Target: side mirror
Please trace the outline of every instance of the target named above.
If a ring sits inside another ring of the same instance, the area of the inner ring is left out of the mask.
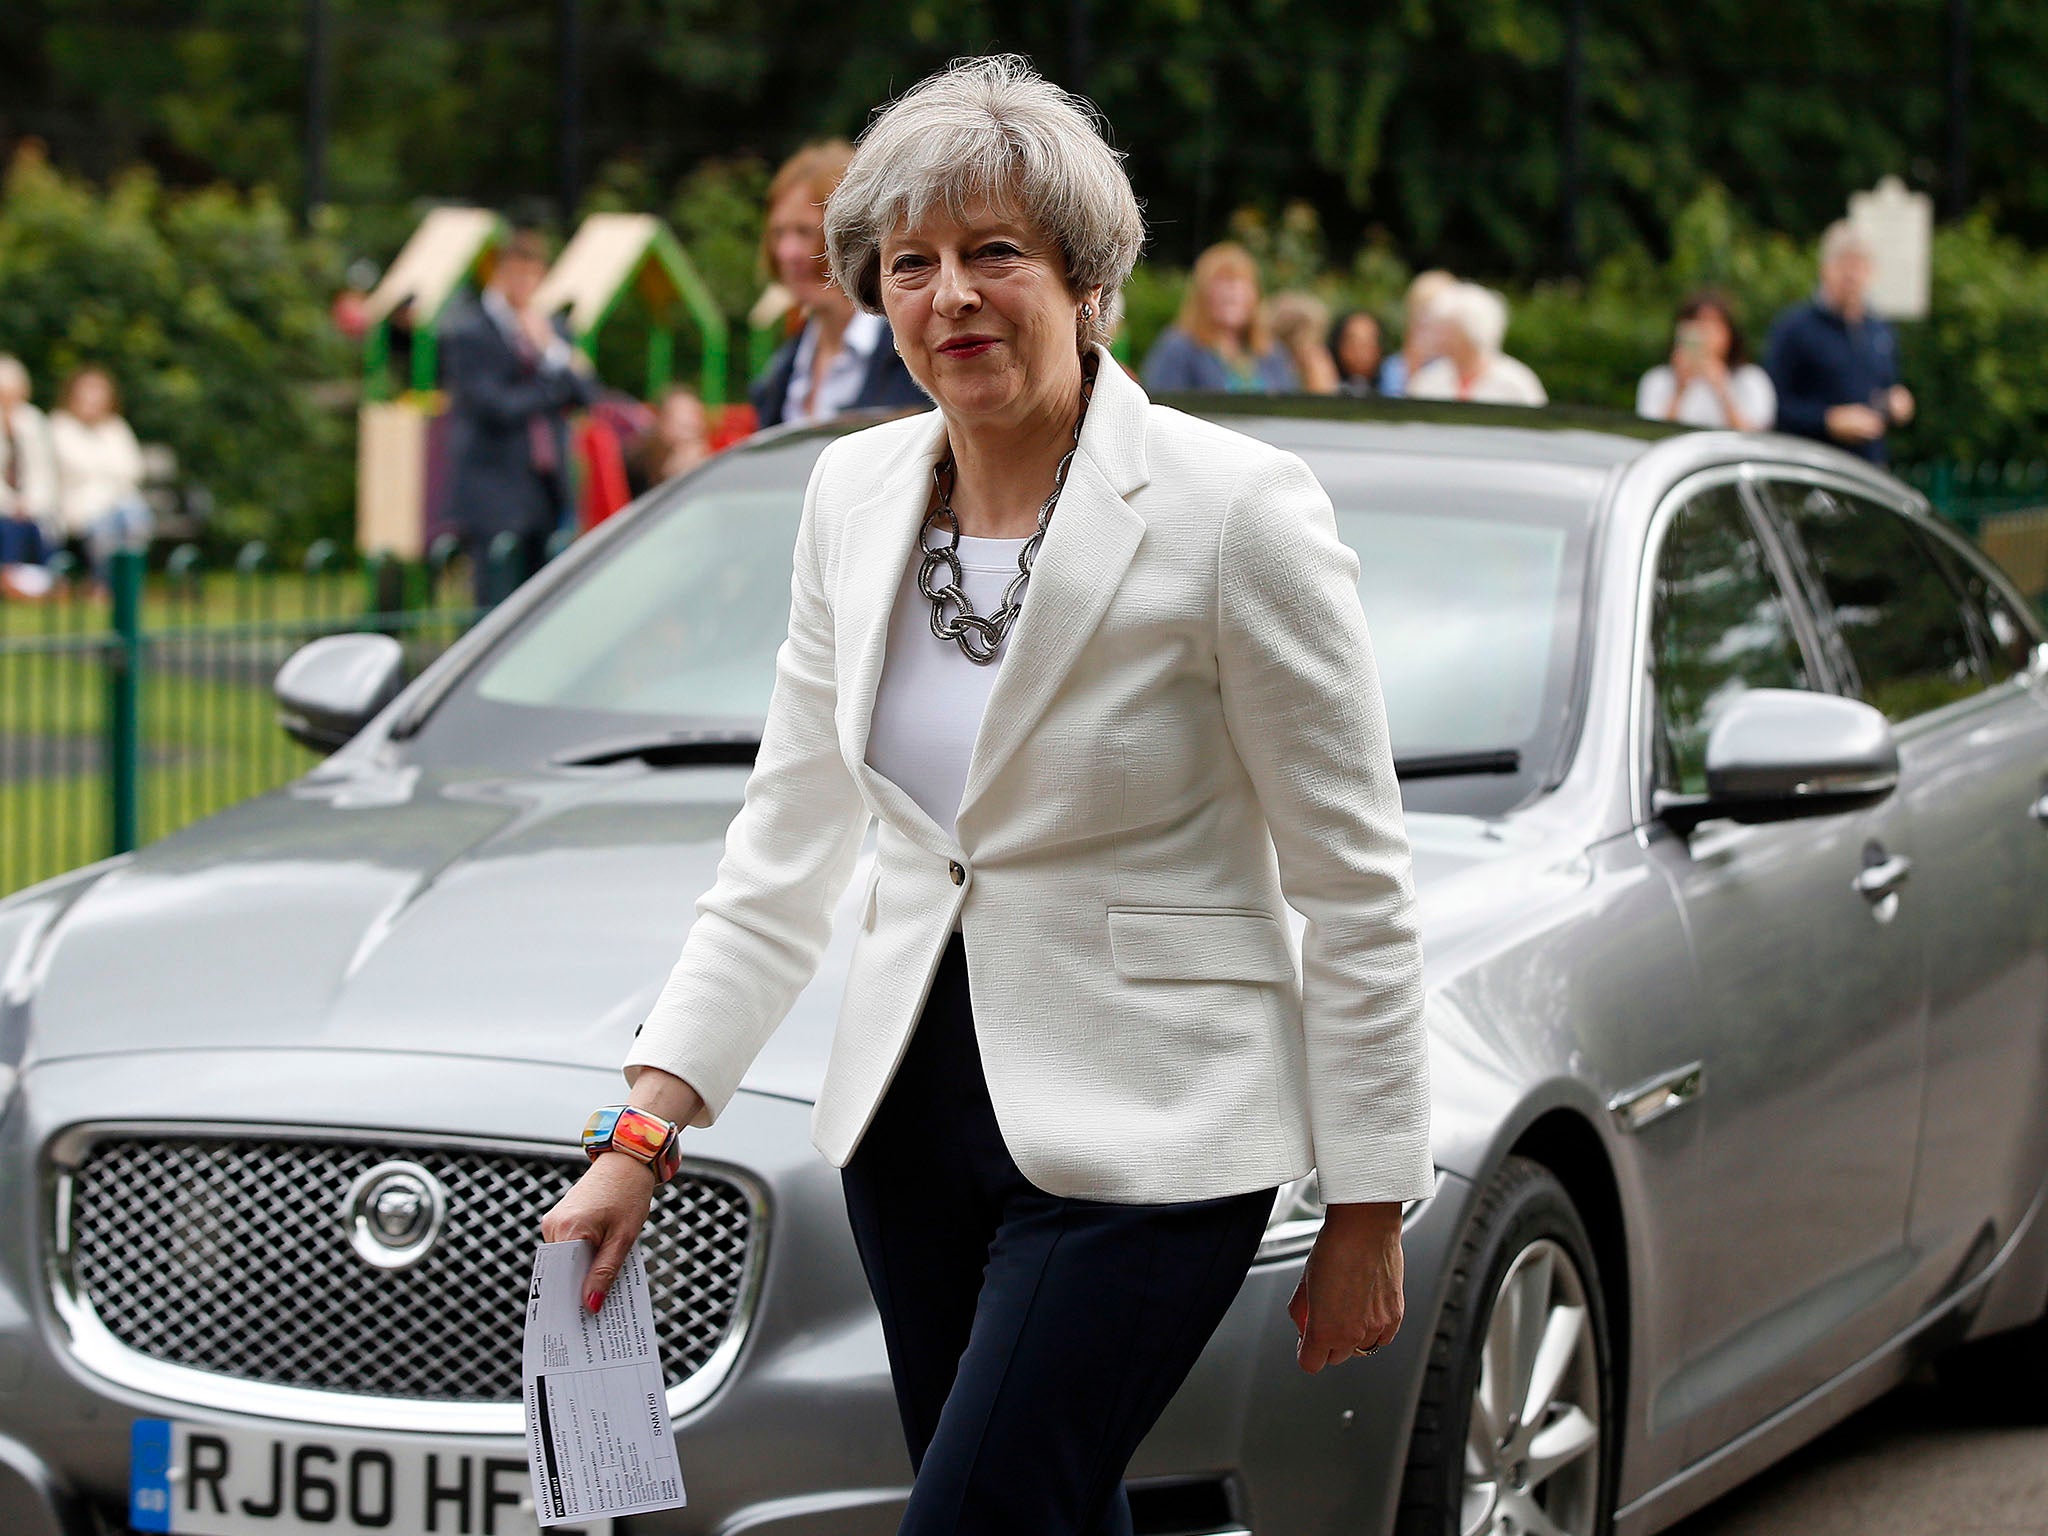
[[[1711,727],[1706,747],[1707,792],[1702,796],[1657,792],[1656,813],[1682,835],[1709,817],[1725,817],[1742,822],[1766,822],[1859,809],[1877,803],[1897,787],[1898,759],[1888,720],[1879,710],[1861,701],[1804,690],[1754,688],[1734,698]]]
[[[279,722],[294,739],[317,752],[330,753],[346,743],[402,690],[406,683],[403,647],[389,635],[365,632],[330,635],[313,640],[290,655],[276,673],[272,687],[280,706]]]

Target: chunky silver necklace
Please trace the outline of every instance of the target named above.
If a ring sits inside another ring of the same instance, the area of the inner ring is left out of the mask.
[[[986,618],[975,613],[964,590],[962,569],[958,557],[959,525],[950,503],[956,465],[950,450],[933,470],[938,504],[921,525],[920,544],[923,554],[918,578],[920,591],[932,602],[931,628],[936,638],[955,640],[969,660],[985,666],[992,663],[1018,614],[1035,558],[1073,461],[1095,382],[1095,356],[1085,358],[1081,402],[1073,432],[1073,441],[1056,467],[1052,490],[1039,509],[1036,529],[1018,552],[1019,572],[1006,586],[1001,604]],[[942,565],[947,571],[947,584],[935,587],[933,577]],[[931,537],[936,529],[945,542],[934,544]],[[958,610],[952,618],[945,614],[948,603]]]

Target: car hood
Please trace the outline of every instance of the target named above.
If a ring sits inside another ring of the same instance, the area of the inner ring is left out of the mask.
[[[16,974],[27,974],[31,1059],[201,1048],[320,1048],[472,1055],[615,1070],[661,987],[717,868],[726,827],[741,803],[745,768],[695,768],[652,773],[635,767],[515,776],[359,765],[344,773],[317,773],[157,841],[109,867],[32,935],[33,953],[12,958]],[[1510,824],[1413,814],[1408,822],[1431,970],[1453,935],[1480,927],[1516,881],[1466,878],[1471,870],[1535,852]],[[748,1073],[747,1087],[808,1100],[821,1082],[873,836],[835,915],[833,939],[816,976]]]

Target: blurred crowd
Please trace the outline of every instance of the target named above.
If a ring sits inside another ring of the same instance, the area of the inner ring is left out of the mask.
[[[27,368],[14,356],[0,354],[0,589],[7,597],[36,599],[48,592],[51,583],[50,556],[60,550],[87,572],[93,591],[105,593],[109,560],[116,549],[143,547],[154,518],[143,493],[144,461],[136,436],[123,416],[117,386],[108,371],[95,365],[77,369],[60,384],[54,408],[46,414],[34,402],[34,383]]]
[[[1504,350],[1510,311],[1500,293],[1438,269],[1417,274],[1405,292],[1398,345],[1390,346],[1375,315],[1359,310],[1332,317],[1317,296],[1296,290],[1262,297],[1257,263],[1244,247],[1228,242],[1207,248],[1194,265],[1178,316],[1159,336],[1144,359],[1141,377],[1150,391],[1207,390],[1332,393],[1523,406],[1544,406],[1549,398],[1536,371]],[[1775,429],[1811,437],[1883,463],[1886,434],[1912,419],[1914,399],[1898,378],[1896,335],[1869,306],[1874,255],[1859,228],[1843,219],[1823,236],[1815,292],[1774,319],[1761,364],[1751,358],[1735,299],[1710,289],[1687,297],[1674,316],[1669,355],[1644,371],[1635,407],[1642,417],[1700,427],[1751,430]]]
[[[533,300],[550,265],[547,242],[537,230],[517,229],[496,253],[487,281],[445,324],[439,362],[449,415],[448,513],[474,573],[477,602],[487,607],[534,571],[559,530],[592,524],[649,487],[692,468],[725,442],[756,428],[826,420],[850,410],[923,404],[882,316],[862,312],[830,281],[824,257],[824,205],[846,171],[852,146],[838,139],[805,146],[778,169],[765,196],[759,257],[772,282],[753,318],[780,333],[742,408],[713,417],[696,391],[677,383],[649,403],[601,385],[559,316],[542,315]],[[1337,314],[1309,291],[1264,292],[1257,260],[1240,243],[1208,247],[1194,263],[1175,318],[1155,337],[1136,371],[1149,391],[1299,392],[1538,407],[1549,401],[1538,372],[1507,350],[1510,309],[1500,292],[1439,269],[1414,276],[1396,316],[1356,308]],[[1887,435],[1913,418],[1914,398],[1899,380],[1896,336],[1869,304],[1874,258],[1865,236],[1846,219],[1824,233],[1813,293],[1773,319],[1760,362],[1751,356],[1737,299],[1719,290],[1693,293],[1675,311],[1668,354],[1645,368],[1635,398],[1640,416],[1699,427],[1791,431],[1883,463]],[[152,530],[141,455],[106,368],[82,367],[63,382],[47,418],[34,402],[33,381],[17,359],[0,356],[0,595],[32,598],[50,589],[49,557],[61,548],[102,592],[113,551],[143,545]]]

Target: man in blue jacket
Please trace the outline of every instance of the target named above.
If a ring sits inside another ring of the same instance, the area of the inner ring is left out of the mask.
[[[1781,313],[1771,331],[1765,365],[1778,394],[1777,428],[1842,447],[1875,463],[1885,463],[1885,432],[1910,421],[1915,409],[1912,395],[1898,382],[1897,343],[1892,327],[1866,307],[1873,257],[1864,235],[1846,219],[1829,226],[1822,239],[1819,288],[1814,297]]]
[[[473,595],[477,607],[492,607],[544,563],[548,539],[570,513],[568,413],[595,400],[597,385],[586,360],[572,348],[565,324],[540,312],[532,301],[548,266],[547,244],[537,230],[520,229],[507,240],[477,301],[456,311],[442,330],[441,379],[449,393],[450,511],[472,571]],[[514,536],[509,558],[492,559],[492,547],[504,532]]]

